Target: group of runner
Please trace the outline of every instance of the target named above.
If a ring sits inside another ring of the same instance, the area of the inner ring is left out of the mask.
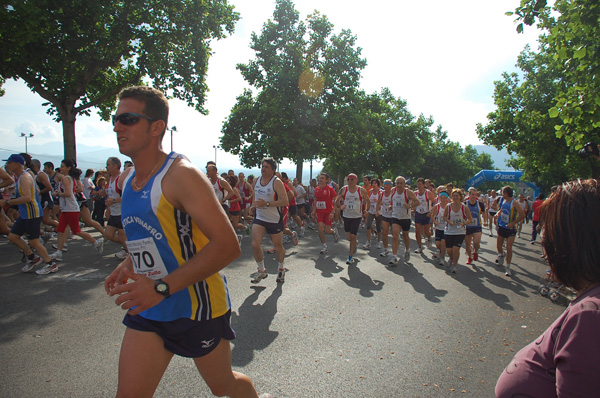
[[[511,276],[512,245],[529,208],[522,204],[523,194],[518,201],[513,196],[513,189],[506,185],[499,194],[495,191],[482,194],[472,187],[466,193],[450,184],[435,188],[428,179],[418,178],[415,191],[406,186],[406,179],[400,175],[393,183],[389,178],[382,182],[377,178],[363,177],[363,186],[358,185],[358,176],[352,172],[345,179],[346,185],[338,188],[327,173],[321,173],[306,189],[295,180],[293,185],[286,176],[276,173],[277,165],[273,159],[265,158],[262,162],[261,175],[250,188],[253,196],[245,205],[250,209],[248,223],[252,224],[252,248],[258,271],[252,275],[251,283],[257,283],[268,276],[264,264],[264,254],[262,248],[263,236],[269,234],[278,259],[278,282],[283,282],[285,276],[283,235],[291,235],[293,244],[298,245],[298,235],[288,227],[288,214],[292,215],[303,236],[305,224],[313,230],[316,223],[321,244],[320,255],[328,252],[327,235],[331,235],[335,243],[339,240],[338,226],[343,226],[349,246],[346,264],[354,264],[358,245],[357,236],[362,225],[366,231],[366,241],[362,248],[370,251],[372,240],[376,240],[381,257],[387,257],[387,266],[396,266],[401,259],[406,263],[411,259],[411,240],[409,233],[414,220],[416,246],[415,253],[422,255],[424,244],[433,250],[433,257],[438,259],[438,263],[456,273],[461,249],[464,242],[467,255],[466,265],[471,265],[479,259],[479,249],[484,226],[498,231],[496,263],[504,267],[506,276]],[[301,212],[295,202],[297,198],[306,199]],[[404,247],[403,255],[399,254],[400,238]],[[390,246],[389,238],[390,232],[392,237]],[[432,248],[434,240],[436,249]]]
[[[121,170],[121,160],[116,157],[109,158],[106,163],[107,185],[96,189],[90,179],[94,172],[90,168],[84,175],[73,160],[64,159],[56,170],[52,162],[46,162],[41,170],[41,162],[24,153],[13,154],[8,158],[0,176],[1,186],[8,190],[8,197],[0,202],[0,228],[2,233],[7,235],[10,241],[22,251],[25,264],[21,272],[32,272],[40,263],[45,265],[34,272],[40,276],[58,271],[58,262],[62,261],[64,252],[68,250],[67,241],[71,235],[76,235],[91,243],[99,255],[103,254],[105,240],[113,241],[120,245],[121,249],[115,256],[121,260],[129,256],[121,217],[121,193],[117,186]],[[102,207],[102,217],[91,219],[94,211],[94,195],[101,195]],[[97,240],[89,233],[81,229],[82,225],[92,227],[102,235]],[[57,237],[57,242],[51,246],[57,250],[49,255],[45,246],[52,237]],[[104,207],[107,207],[108,222],[104,228]],[[24,235],[28,236],[28,241],[21,239]]]

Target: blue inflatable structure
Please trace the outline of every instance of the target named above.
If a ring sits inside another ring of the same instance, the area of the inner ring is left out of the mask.
[[[503,181],[516,183],[519,182],[524,184],[531,188],[534,192],[533,198],[537,197],[540,193],[540,189],[535,184],[528,182],[520,180],[524,172],[520,171],[513,171],[491,170],[482,170],[466,182],[465,189],[467,189],[472,186],[472,187],[476,187],[487,181]]]

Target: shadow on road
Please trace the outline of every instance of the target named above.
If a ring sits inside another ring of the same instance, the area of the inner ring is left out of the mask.
[[[359,294],[364,297],[373,297],[373,291],[379,291],[383,289],[384,281],[374,280],[368,275],[364,273],[359,269],[357,264],[353,264],[348,266],[348,278],[341,276],[340,279],[345,282],[347,286],[354,288],[359,289]]]
[[[321,276],[328,278],[331,278],[333,275],[343,271],[343,267],[339,266],[333,257],[328,256],[326,257],[322,256],[318,258],[311,258],[315,263],[315,269],[321,270]]]
[[[237,312],[233,312],[231,320],[233,329],[238,329],[251,330],[253,333],[240,333],[233,342],[234,346],[232,352],[232,365],[242,367],[251,363],[254,358],[254,352],[258,350],[263,350],[269,346],[278,336],[280,332],[270,330],[270,326],[277,312],[277,302],[282,293],[282,288],[283,284],[278,283],[270,296],[261,304],[256,304],[262,291],[267,288],[263,286],[250,286],[255,291],[244,300],[243,304],[239,308]]]
[[[414,266],[409,265],[405,265],[402,263],[398,263],[398,265],[393,267],[385,267],[390,271],[395,274],[404,278],[405,282],[410,283],[415,291],[421,294],[429,301],[435,303],[440,303],[440,298],[445,296],[449,291],[435,288]]]

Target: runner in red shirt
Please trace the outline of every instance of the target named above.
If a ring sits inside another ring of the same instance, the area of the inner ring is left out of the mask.
[[[331,228],[335,213],[333,210],[333,203],[337,195],[335,190],[331,186],[327,184],[328,177],[326,173],[321,173],[318,178],[318,185],[315,189],[315,204],[312,211],[311,217],[317,219],[319,236],[323,246],[320,252],[322,254],[327,253],[327,244],[325,238],[325,233],[333,235],[336,242],[338,241],[339,237],[337,228]]]

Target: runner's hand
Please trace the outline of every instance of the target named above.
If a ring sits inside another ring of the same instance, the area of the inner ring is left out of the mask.
[[[129,310],[129,315],[136,315],[160,303],[165,298],[154,291],[154,280],[150,279],[143,275],[133,274],[129,269],[125,268],[123,273],[127,278],[133,280],[127,283],[117,286],[110,291],[109,296],[119,295],[115,301],[115,303],[125,310]],[[133,311],[131,307],[136,307]]]

